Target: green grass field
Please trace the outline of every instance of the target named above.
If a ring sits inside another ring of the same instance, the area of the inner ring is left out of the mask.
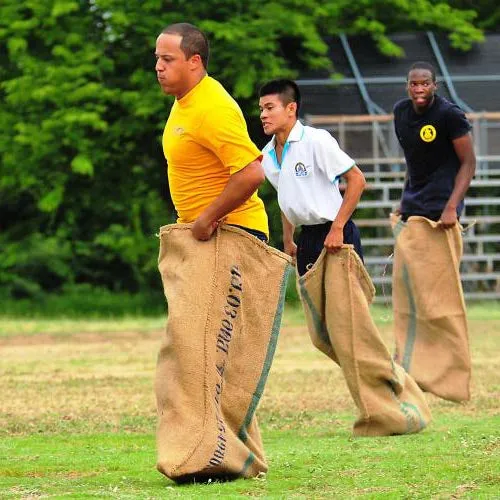
[[[469,403],[453,404],[428,395],[434,419],[428,429],[417,435],[383,438],[352,438],[351,431],[355,410],[339,368],[311,346],[299,308],[287,308],[275,360],[258,414],[270,469],[266,477],[232,482],[178,486],[156,472],[154,434],[156,421],[153,382],[156,356],[165,322],[164,318],[134,318],[98,320],[0,319],[0,498],[230,498],[253,497],[278,498],[500,498],[500,303],[490,303],[469,307],[469,321],[473,366],[473,397]],[[387,308],[373,308],[373,316],[390,346],[392,319]]]

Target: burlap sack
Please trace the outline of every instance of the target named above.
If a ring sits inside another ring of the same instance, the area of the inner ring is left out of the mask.
[[[355,436],[379,436],[420,432],[431,421],[431,414],[424,395],[410,376],[398,365],[394,363],[370,314],[369,305],[373,299],[375,292],[372,282],[361,261],[351,245],[345,245],[340,252],[333,254],[323,251],[313,267],[304,275],[298,278],[298,285],[310,336],[314,345],[338,364],[341,368],[354,401],[359,411],[359,416],[354,425],[353,432]]]
[[[158,358],[155,388],[159,421],[157,431],[158,469],[167,476],[179,482],[220,478],[252,477],[268,470],[255,414],[273,358],[280,326],[290,259],[241,229],[223,225],[208,242],[199,242],[192,237],[190,224],[175,224],[161,228],[159,267],[168,304],[168,318],[165,337]]]
[[[414,216],[404,223],[397,216],[391,219],[396,240],[394,254],[392,287],[396,348],[395,359],[411,374],[422,389],[448,400],[461,401],[470,399],[470,385],[471,369],[466,312],[459,271],[462,248],[461,227],[457,224],[454,228],[443,230],[437,223],[422,217]]]

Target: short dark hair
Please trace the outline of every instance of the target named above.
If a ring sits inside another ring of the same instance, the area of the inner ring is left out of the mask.
[[[294,81],[287,79],[276,79],[266,83],[259,89],[259,97],[263,97],[269,95],[277,94],[282,102],[285,106],[291,102],[295,102],[297,104],[296,115],[298,117],[301,101],[301,97],[299,87]]]
[[[182,37],[180,47],[187,59],[197,54],[200,55],[204,68],[207,69],[209,57],[209,42],[207,37],[200,29],[193,25],[188,23],[176,23],[168,26],[162,30],[162,34],[174,34]]]
[[[424,69],[430,71],[432,77],[432,81],[436,83],[436,74],[435,69],[433,65],[427,62],[423,61],[418,61],[414,63],[413,63],[409,69],[408,74],[413,70],[418,69]]]

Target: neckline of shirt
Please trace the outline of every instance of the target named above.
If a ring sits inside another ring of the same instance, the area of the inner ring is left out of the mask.
[[[285,143],[284,150],[290,142],[298,142],[303,139],[305,126],[298,119],[292,128],[289,134]],[[272,150],[275,150],[276,146],[276,137],[274,134],[271,142],[272,146]]]
[[[182,107],[189,105],[195,97],[199,94],[201,90],[207,83],[211,77],[206,73],[201,80],[180,99],[176,99],[177,104]]]
[[[281,162],[282,163],[278,162],[276,151],[276,140],[274,135],[272,141],[272,147],[269,153],[275,164],[280,171],[291,142],[297,142],[301,141],[304,135],[305,130],[305,126],[298,120],[297,120],[290,132],[284,145],[281,157]]]

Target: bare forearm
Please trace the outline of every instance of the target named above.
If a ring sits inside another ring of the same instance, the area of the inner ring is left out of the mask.
[[[221,219],[243,204],[258,188],[264,180],[264,174],[259,160],[248,165],[240,171],[230,176],[229,180],[221,194],[204,210],[200,217],[205,219],[211,222],[215,222]]]
[[[288,243],[293,242],[295,227],[286,217],[283,213],[284,212],[281,212],[281,216],[283,231],[283,239],[284,243]]]
[[[364,176],[357,166],[354,166],[343,176],[347,182],[347,185],[343,197],[343,201],[339,210],[324,241],[324,246],[327,252],[337,252],[342,248],[343,242],[343,230],[345,225],[350,218],[358,203],[366,183]]]
[[[283,238],[284,252],[289,255],[293,258],[295,258],[297,253],[297,246],[294,241],[294,236],[295,226],[289,221],[285,215],[281,211],[281,216],[283,231]]]
[[[453,140],[453,146],[458,158],[460,162],[460,168],[456,177],[454,188],[445,208],[449,210],[453,209],[456,210],[456,208],[464,197],[470,185],[472,179],[475,173],[476,161],[471,134],[470,133]]]
[[[356,166],[352,169],[357,169],[346,176],[347,184],[343,197],[343,201],[335,219],[333,225],[339,228],[343,228],[352,215],[360,199],[366,184],[365,178],[361,172]]]
[[[452,208],[456,210],[457,207],[464,198],[469,187],[475,172],[475,160],[470,160],[469,162],[462,165],[459,171],[455,180],[454,188],[450,197],[447,203],[447,207],[451,209]]]

